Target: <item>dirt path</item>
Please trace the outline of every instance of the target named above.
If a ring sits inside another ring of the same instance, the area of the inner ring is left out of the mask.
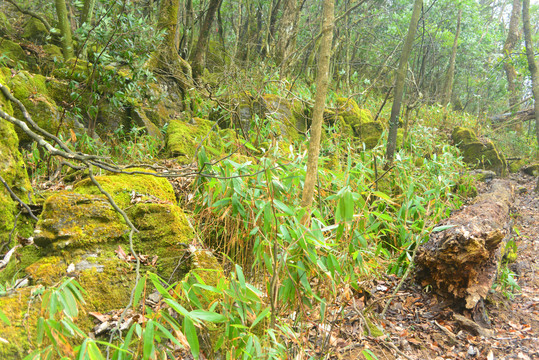
[[[371,336],[366,336],[368,319],[360,314],[360,310],[370,306],[376,312],[381,312],[384,303],[398,283],[399,279],[395,277],[389,277],[374,284],[372,296],[368,301],[362,294],[356,294],[348,301],[348,305],[340,311],[341,316],[336,316],[329,341],[330,354],[325,351],[326,358],[337,359],[365,359],[364,350],[369,349],[380,359],[500,359],[539,359],[539,195],[533,192],[537,179],[520,173],[511,177],[516,189],[516,199],[511,212],[517,232],[513,236],[518,248],[517,260],[509,266],[516,275],[521,289],[513,300],[509,300],[501,290],[492,291],[486,303],[486,310],[492,323],[488,336],[478,334],[476,329],[456,320],[454,314],[461,314],[470,319],[473,315],[464,310],[450,306],[448,302],[435,294],[427,293],[411,280],[407,281],[393,302],[385,318],[381,323],[385,336],[377,336],[371,324]]]

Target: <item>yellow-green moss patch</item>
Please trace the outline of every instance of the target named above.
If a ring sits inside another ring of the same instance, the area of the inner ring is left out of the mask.
[[[61,192],[50,197],[46,200],[41,218],[37,224],[34,239],[35,243],[42,247],[51,246],[56,249],[70,247],[83,247],[92,244],[106,242],[123,237],[127,232],[127,227],[120,216],[112,207],[108,201],[103,195],[97,196],[66,192]]]
[[[158,201],[174,204],[176,200],[173,188],[167,179],[150,175],[132,174],[113,174],[102,176],[96,176],[96,179],[103,188],[106,191],[112,196],[119,207],[124,209],[131,205],[132,198],[136,202],[143,202],[147,200],[155,202]],[[83,194],[101,195],[99,190],[90,179],[84,179],[74,185],[74,191]],[[141,171],[150,173],[150,170],[133,168],[125,171]]]

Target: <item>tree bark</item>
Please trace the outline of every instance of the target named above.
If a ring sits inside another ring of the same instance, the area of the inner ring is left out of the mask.
[[[508,84],[509,100],[509,106],[512,112],[515,112],[519,110],[519,105],[520,97],[517,80],[517,73],[512,61],[511,55],[520,36],[519,31],[519,26],[522,4],[522,0],[513,0],[513,6],[509,25],[508,34],[503,49],[503,53],[506,58],[503,65],[506,75]]]
[[[70,24],[68,20],[67,11],[65,0],[55,0],[56,8],[57,15],[59,23],[59,27],[62,37],[62,50],[64,58],[66,61],[74,57],[74,52]]]
[[[401,55],[397,72],[397,76],[395,84],[394,99],[389,124],[389,130],[386,153],[387,164],[391,164],[393,161],[394,154],[396,147],[398,124],[399,126],[399,115],[401,107],[405,84],[407,64],[412,48],[413,43],[415,36],[423,2],[422,0],[415,0],[410,24],[404,46]]]
[[[278,40],[276,46],[276,52],[275,56],[276,62],[281,68],[281,77],[285,76],[288,70],[288,66],[290,63],[290,56],[295,50],[297,31],[297,26],[299,14],[298,0],[285,0],[283,11],[283,15],[280,21]]]
[[[318,163],[320,148],[320,141],[322,128],[323,116],[329,79],[329,74],[330,60],[334,23],[334,0],[325,0],[323,6],[322,40],[320,46],[320,57],[318,63],[318,70],[317,74],[315,102],[313,110],[313,121],[310,132],[311,132],[308,153],[307,168],[301,203],[302,206],[309,209],[312,205],[314,190],[318,172]]]
[[[453,45],[449,64],[446,76],[441,104],[442,106],[446,107],[451,100],[453,84],[455,70],[456,56],[457,52],[459,35],[460,35],[462,10],[459,8],[457,19],[457,27],[456,31]]]
[[[534,98],[534,111],[536,127],[536,138],[539,145],[539,75],[537,65],[534,56],[534,49],[531,30],[529,9],[530,5],[530,0],[524,0],[522,9],[523,13],[523,26],[525,39],[527,62],[528,60],[528,67],[531,74],[532,86],[532,90]]]
[[[417,279],[421,281],[423,286],[430,284],[442,292],[464,300],[467,308],[471,309],[481,300],[485,298],[491,288],[496,276],[497,269],[501,256],[500,246],[510,231],[510,209],[513,199],[513,190],[510,181],[496,179],[492,181],[491,189],[477,198],[473,205],[465,207],[441,222],[438,226],[449,226],[445,230],[431,233],[428,242],[420,247],[416,256],[417,272]]]
[[[89,25],[90,25],[92,18],[94,10],[95,4],[95,0],[85,0],[84,3],[83,9],[80,16],[80,25],[84,24],[85,23]]]
[[[215,17],[216,12],[220,5],[221,0],[210,0],[199,35],[196,47],[193,55],[192,66],[193,76],[196,80],[201,76],[205,65],[205,55],[210,35],[211,26]]]

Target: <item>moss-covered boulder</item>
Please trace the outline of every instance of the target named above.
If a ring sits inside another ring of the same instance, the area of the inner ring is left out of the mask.
[[[333,117],[330,113],[325,115],[333,118],[339,123],[341,130],[345,134],[351,131],[353,136],[360,142],[364,143],[366,148],[370,149],[377,145],[384,130],[384,127],[382,123],[378,121],[374,121],[372,115],[369,110],[361,109],[353,99],[340,97],[336,99],[336,107],[333,111]]]
[[[51,246],[55,249],[61,249],[69,247],[85,247],[100,242],[108,242],[121,238],[129,231],[120,215],[112,207],[104,195],[89,195],[67,192],[61,192],[48,198],[44,205],[43,212],[34,232],[34,242],[41,247]]]
[[[28,21],[24,27],[24,31],[22,37],[26,40],[33,42],[37,44],[44,44],[49,33],[45,26],[42,22],[35,18],[31,17]]]
[[[460,150],[465,162],[470,164],[476,167],[494,171],[498,174],[504,176],[507,172],[507,163],[503,154],[499,153],[492,141],[485,139],[479,139],[471,129],[460,127],[455,127],[452,133],[452,138],[454,143]]]
[[[120,173],[94,177],[104,190],[110,194],[120,208],[125,209],[133,204],[147,201],[150,202],[158,202],[171,204],[175,204],[176,200],[173,188],[167,179],[150,175],[134,174],[136,175]],[[84,179],[74,185],[74,191],[81,194],[100,195],[102,194],[90,179]],[[126,171],[139,171],[149,173],[152,172],[144,169],[134,168]]]
[[[206,146],[206,151],[209,155],[220,156],[230,148],[230,143],[234,143],[237,137],[234,131],[230,129],[221,129],[212,122],[201,118],[194,118],[187,122],[180,120],[173,120],[169,123],[167,131],[167,152],[170,157],[174,157],[181,163],[188,163],[192,161],[197,150],[202,145]]]
[[[294,106],[288,100],[272,94],[265,94],[263,98],[266,111],[265,114],[266,119],[270,120],[269,126],[276,135],[281,137],[288,142],[293,142],[299,139],[299,132],[305,127],[301,120],[296,119],[294,111]]]
[[[19,142],[17,134],[13,125],[2,119],[0,122],[0,174],[9,186],[19,198],[27,200],[32,191],[25,165],[21,154],[18,148]],[[3,185],[0,183],[0,244],[6,241],[13,227],[16,214],[18,213],[17,203],[12,200],[10,195]],[[13,108],[11,102],[0,92],[0,109],[10,115],[13,115]],[[10,75],[10,70],[3,67],[0,71],[0,83],[7,87],[7,79]],[[29,226],[29,221],[24,217],[18,218],[18,225]]]
[[[128,215],[139,232],[135,235],[136,243],[136,250],[142,254],[146,254],[157,257],[154,266],[151,271],[155,272],[165,279],[171,281],[175,281],[181,279],[191,268],[191,260],[187,253],[188,245],[193,239],[193,232],[182,209],[176,205],[151,203],[141,203],[128,210]]]
[[[55,102],[49,95],[46,83],[46,79],[43,75],[29,73],[28,71],[19,71],[8,80],[8,84],[12,90],[14,97],[21,101],[32,118],[40,127],[51,133],[55,133],[60,125],[60,118],[61,114],[57,107]],[[21,130],[17,129],[20,141],[23,146],[33,141],[32,139]],[[14,106],[14,116],[20,119],[24,119],[22,113],[19,108]],[[69,121],[65,121],[64,125],[69,127]]]
[[[509,164],[509,172],[512,173],[516,173],[519,171],[529,163],[529,159],[523,158],[522,159],[515,161],[510,161]]]
[[[3,57],[7,57],[3,61],[6,65],[10,67],[14,67],[20,65],[25,65],[27,60],[26,55],[24,51],[20,45],[10,40],[4,38],[0,38],[0,53]]]
[[[535,164],[531,164],[522,168],[522,171],[526,174],[533,176],[539,176],[539,163],[533,163]]]

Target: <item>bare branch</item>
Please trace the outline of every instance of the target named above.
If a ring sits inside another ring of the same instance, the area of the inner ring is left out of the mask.
[[[14,6],[18,11],[22,13],[30,16],[42,22],[46,29],[50,32],[51,27],[47,20],[42,16],[38,14],[33,12],[33,11],[21,8],[14,0],[5,0]]]

